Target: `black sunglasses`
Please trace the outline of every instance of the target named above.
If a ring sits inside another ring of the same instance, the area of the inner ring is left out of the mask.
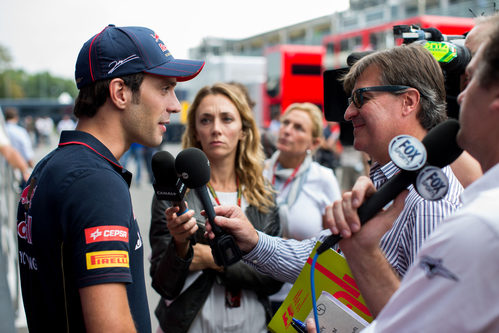
[[[364,102],[363,95],[364,92],[372,91],[389,92],[396,92],[404,90],[411,88],[412,87],[400,85],[386,85],[384,86],[376,86],[360,88],[356,90],[352,93],[351,97],[348,98],[348,105],[350,105],[353,101],[354,105],[358,108],[361,108]]]

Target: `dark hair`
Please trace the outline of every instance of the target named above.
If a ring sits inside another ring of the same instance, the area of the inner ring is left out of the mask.
[[[7,107],[4,112],[5,120],[8,121],[8,120],[18,118],[19,115],[17,109],[13,107]]]
[[[381,85],[403,85],[418,89],[420,96],[420,101],[421,109],[418,115],[419,122],[427,131],[447,118],[446,111],[446,96],[443,73],[439,64],[432,54],[422,46],[418,44],[410,44],[395,47],[385,50],[372,53],[362,58],[355,63],[344,78],[344,88],[347,93],[351,94],[356,81],[368,67],[372,65],[379,69],[380,73],[379,81]]]
[[[81,88],[75,102],[74,111],[74,115],[78,118],[84,116],[89,117],[93,117],[97,111],[105,102],[109,96],[109,86],[111,81],[115,78],[104,80],[99,80],[91,84],[85,86]],[[140,97],[138,93],[144,77],[144,73],[143,72],[127,75],[120,77],[124,82],[125,85],[131,89],[132,93],[133,103],[138,103]]]
[[[499,83],[499,27],[494,30],[490,36],[490,38],[483,47],[482,58],[480,62],[481,66],[479,73],[479,79],[480,85],[487,88],[495,83]]]

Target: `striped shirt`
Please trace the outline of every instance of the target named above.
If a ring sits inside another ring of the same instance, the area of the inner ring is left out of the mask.
[[[416,257],[417,253],[423,242],[428,236],[445,217],[451,215],[461,204],[459,197],[463,189],[449,166],[442,169],[448,178],[449,182],[449,188],[445,197],[437,201],[426,200],[419,196],[412,185],[408,186],[409,193],[405,201],[405,206],[392,228],[381,239],[380,246],[392,267],[402,276],[403,276]],[[256,268],[259,272],[269,275],[278,280],[294,283],[317,241],[322,241],[331,234],[329,230],[323,230],[318,237],[311,238],[300,241],[269,236],[259,231],[259,240],[254,249],[243,257],[244,261]],[[377,189],[389,179],[400,171],[391,161],[383,166],[376,163],[371,167],[370,177]]]

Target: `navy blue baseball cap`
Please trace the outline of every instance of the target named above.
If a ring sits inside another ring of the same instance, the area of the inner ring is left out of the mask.
[[[94,36],[85,43],[79,53],[75,69],[75,78],[78,89],[98,80],[108,79],[142,72],[161,76],[174,77],[179,81],[187,81],[198,75],[204,65],[204,61],[175,59],[155,32],[145,27],[117,27],[113,25],[109,25],[98,34]]]

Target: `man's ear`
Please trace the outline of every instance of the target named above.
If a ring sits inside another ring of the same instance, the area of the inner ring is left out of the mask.
[[[413,88],[409,88],[404,94],[403,107],[403,113],[404,115],[408,115],[414,112],[417,112],[419,104],[420,104],[420,94],[418,90]]]
[[[129,88],[125,85],[124,81],[120,78],[112,79],[109,85],[109,94],[111,102],[119,109],[124,109],[126,106],[131,93]]]

